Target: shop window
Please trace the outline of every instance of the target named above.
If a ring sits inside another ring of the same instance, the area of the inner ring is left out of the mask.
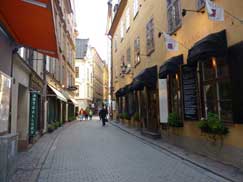
[[[181,5],[180,0],[167,0],[167,11],[168,27],[168,33],[170,34],[174,32],[180,27],[182,22],[181,13]]]
[[[153,19],[152,17],[148,23],[147,22],[146,29],[146,42],[147,54],[148,56],[151,55],[151,54],[154,50],[155,49],[154,40],[154,24]]]
[[[229,75],[228,66],[225,60],[223,59],[217,59],[213,58],[211,59],[200,63],[201,65],[202,85],[203,93],[203,97],[201,98],[204,103],[204,108],[205,112],[204,113],[212,112],[214,113],[218,113],[219,116],[222,121],[232,121],[232,92],[231,83]]]
[[[181,112],[180,110],[181,106],[180,108],[180,82],[178,74],[172,74],[170,75],[169,76],[169,98],[170,96],[169,101],[169,111],[172,112],[178,113],[179,116]]]

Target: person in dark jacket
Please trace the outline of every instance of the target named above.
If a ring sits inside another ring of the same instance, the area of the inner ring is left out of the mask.
[[[107,110],[104,106],[99,112],[99,115],[102,121],[102,125],[105,126],[105,121],[106,123],[107,117],[106,119],[108,112],[107,114]]]

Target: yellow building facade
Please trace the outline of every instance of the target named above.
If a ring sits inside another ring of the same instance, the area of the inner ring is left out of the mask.
[[[113,20],[108,34],[112,37],[112,81],[113,99],[116,99],[118,106],[114,115],[117,119],[125,107],[129,105],[131,99],[123,94],[119,97],[120,91],[129,90],[126,86],[133,83],[136,78],[145,72],[147,68],[157,66],[157,80],[160,76],[160,67],[177,56],[181,56],[182,66],[172,75],[168,74],[166,78],[168,86],[168,104],[169,112],[177,112],[183,121],[184,127],[178,128],[176,134],[169,129],[161,129],[163,128],[159,118],[159,103],[158,84],[156,84],[154,91],[150,95],[146,86],[143,90],[136,91],[134,102],[140,105],[145,105],[149,111],[144,117],[143,109],[139,108],[136,112],[140,113],[141,127],[155,133],[160,133],[164,139],[177,145],[214,158],[228,162],[238,167],[243,167],[237,160],[238,156],[243,154],[243,145],[241,141],[243,128],[240,112],[241,105],[236,96],[241,89],[243,83],[239,82],[239,89],[237,92],[235,80],[242,81],[240,71],[236,71],[237,60],[243,60],[242,50],[243,30],[243,2],[239,0],[230,1],[224,0],[216,0],[212,2],[224,9],[224,21],[213,21],[209,19],[208,14],[203,1],[197,0],[155,0],[151,1],[133,0],[123,0],[117,5],[113,5]],[[210,145],[208,140],[202,134],[198,126],[198,120],[206,118],[209,111],[215,112],[222,120],[228,120],[224,123],[229,129],[230,133],[222,138],[221,144]],[[194,66],[197,87],[196,91],[197,95],[197,111],[196,118],[190,119],[185,116],[185,101],[183,93],[183,65],[189,65]],[[168,33],[177,43],[179,47],[177,51],[168,51],[166,47],[164,36],[164,32]],[[174,91],[177,98],[176,107],[172,101],[175,97],[171,96],[173,88],[173,77],[178,86],[178,90]],[[212,72],[216,74],[211,77],[210,81],[206,80],[207,76],[210,77]],[[221,39],[226,45],[221,44]],[[148,120],[146,125],[144,120]],[[230,87],[231,91],[226,90]],[[226,97],[231,94],[230,98]],[[228,84],[220,84],[223,82]],[[221,49],[225,48],[223,52]]]

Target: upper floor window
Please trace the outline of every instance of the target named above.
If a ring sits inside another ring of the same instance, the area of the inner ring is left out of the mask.
[[[138,1],[139,0],[134,0],[133,3],[133,16],[135,17],[137,15],[139,6]]]
[[[176,31],[181,25],[182,21],[181,14],[181,7],[180,0],[167,0],[167,11],[168,27],[168,33],[172,33]]]
[[[117,38],[115,38],[114,41],[114,49],[116,53],[117,50]]]
[[[196,0],[196,9],[199,10],[205,6],[205,0]]]
[[[126,13],[126,30],[128,30],[130,26],[130,13],[129,8],[127,8]]]
[[[134,41],[134,51],[135,65],[140,62],[140,37],[138,36]]]
[[[122,40],[124,37],[124,25],[123,21],[121,21],[120,28],[120,36]]]
[[[146,42],[147,54],[148,56],[153,52],[155,48],[154,41],[154,24],[153,19],[152,17],[148,23],[147,22],[146,29]]]
[[[129,47],[127,50],[127,63],[126,61],[127,65],[130,64],[131,64],[131,49]]]
[[[75,67],[75,72],[76,78],[79,78],[79,67]]]

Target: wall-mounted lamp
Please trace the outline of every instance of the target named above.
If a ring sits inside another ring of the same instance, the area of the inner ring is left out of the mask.
[[[199,11],[201,10],[194,10],[186,9],[182,9],[182,15],[183,17],[186,16],[187,12],[199,13],[203,13],[202,14],[206,12],[203,10]]]

